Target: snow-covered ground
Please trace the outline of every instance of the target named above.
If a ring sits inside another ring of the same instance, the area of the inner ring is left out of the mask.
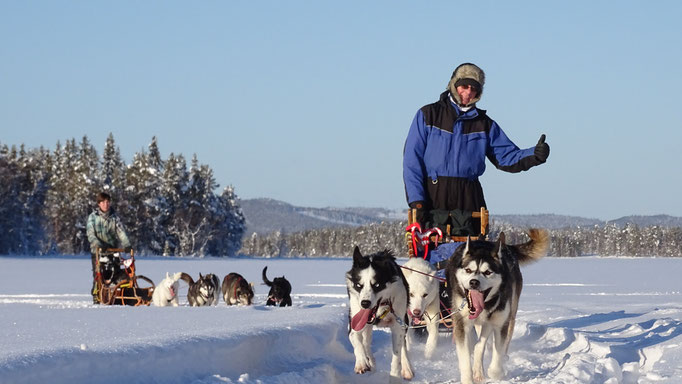
[[[256,305],[248,307],[187,307],[187,285],[181,284],[181,307],[108,307],[91,305],[89,258],[24,258],[0,257],[0,383],[192,383],[196,384],[243,383],[384,383],[388,381],[390,334],[376,329],[373,347],[379,369],[364,375],[353,374],[354,359],[347,335],[347,300],[343,277],[351,262],[347,259],[138,259],[138,272],[158,282],[169,272],[185,271],[196,278],[200,272],[222,276],[237,271],[256,284]],[[661,383],[682,382],[682,259],[645,258],[548,258],[523,269],[525,284],[507,366],[509,383]],[[412,355],[416,383],[454,383],[460,381],[453,345],[445,333],[439,339],[436,358],[428,362],[423,356],[423,345],[417,345]],[[264,307],[266,287],[260,284],[261,269],[267,265],[270,278],[284,275],[292,282],[294,306],[286,308]]]

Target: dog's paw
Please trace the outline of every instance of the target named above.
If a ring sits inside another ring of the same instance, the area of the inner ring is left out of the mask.
[[[491,379],[496,380],[500,380],[504,379],[506,375],[505,374],[504,369],[501,367],[493,367],[491,363],[488,369],[488,375]]]
[[[482,371],[478,372],[474,372],[473,377],[474,382],[477,383],[481,383],[485,382],[485,376]]]
[[[401,374],[403,379],[408,380],[409,380],[413,379],[414,375],[410,367],[409,366],[407,367],[402,367]]]
[[[474,382],[474,381],[470,372],[469,374],[461,374],[460,377],[461,384],[473,384]]]
[[[356,361],[354,372],[357,374],[363,374],[369,371],[371,371],[372,367],[369,363],[369,361],[362,362],[358,361]]]

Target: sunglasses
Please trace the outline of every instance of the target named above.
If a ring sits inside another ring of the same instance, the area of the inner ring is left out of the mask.
[[[477,87],[472,85],[464,84],[465,85],[461,85],[457,86],[460,87],[466,90],[472,89],[471,90],[478,92],[478,88]]]

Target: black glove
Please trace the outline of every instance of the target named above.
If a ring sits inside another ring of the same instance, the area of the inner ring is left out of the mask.
[[[535,147],[534,151],[534,155],[539,162],[544,163],[547,159],[550,153],[550,149],[549,145],[545,142],[545,138],[546,138],[545,134],[542,134],[538,142]]]

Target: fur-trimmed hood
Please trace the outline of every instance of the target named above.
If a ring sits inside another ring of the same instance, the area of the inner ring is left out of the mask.
[[[485,81],[485,74],[483,70],[474,64],[470,63],[463,63],[455,69],[449,82],[447,88],[450,92],[452,96],[456,101],[458,105],[462,105],[462,102],[456,90],[457,85],[466,84],[475,85],[478,89],[477,97],[472,100],[467,106],[472,106],[481,99],[482,94]]]

